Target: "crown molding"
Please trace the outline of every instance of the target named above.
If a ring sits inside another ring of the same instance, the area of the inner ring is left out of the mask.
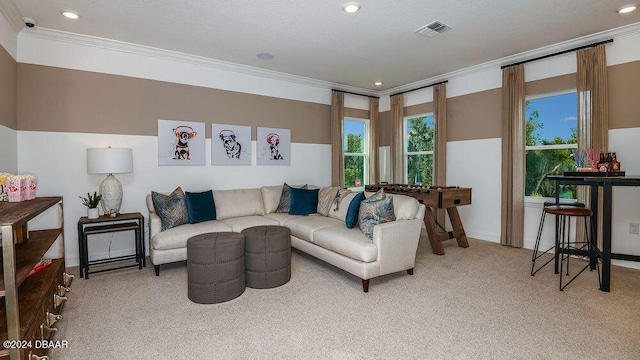
[[[12,0],[0,0],[0,11],[4,16],[13,28],[16,33],[20,32],[25,26],[20,13],[18,9]]]
[[[24,28],[20,31],[19,36],[35,38],[97,48],[172,61],[249,75],[326,89],[338,88],[343,90],[377,96],[375,91],[368,89],[350,86],[343,84],[331,82],[275,71],[200,56],[152,47],[92,36],[39,27],[33,28]]]
[[[0,0],[0,9],[10,21],[14,28],[18,25],[19,36],[23,36],[98,48],[167,60],[249,75],[326,89],[336,88],[347,91],[380,97],[421,87],[436,82],[455,79],[472,73],[498,69],[504,65],[553,53],[599,41],[621,38],[640,33],[640,22],[558,43],[494,60],[451,72],[382,91],[378,91],[331,82],[275,71],[184,53],[98,37],[38,27],[34,28],[26,28],[22,22],[22,18],[11,0]]]
[[[640,33],[640,22],[600,32],[566,41],[505,57],[462,69],[451,72],[390,89],[379,92],[379,96],[387,96],[394,93],[406,91],[428,85],[432,83],[458,78],[472,73],[495,69],[499,70],[501,66],[534,58],[601,41],[607,40],[613,38],[615,44],[615,39],[631,36]]]

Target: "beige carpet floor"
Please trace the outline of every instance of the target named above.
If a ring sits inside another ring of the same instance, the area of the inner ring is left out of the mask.
[[[433,255],[424,233],[418,251],[415,275],[409,276],[405,272],[372,279],[369,293],[362,293],[360,279],[298,251],[292,252],[292,281],[278,288],[264,290],[248,289],[240,297],[222,304],[206,305],[192,303],[187,297],[187,276],[185,263],[163,267],[160,277],[154,277],[152,265],[140,271],[133,268],[93,275],[89,280],[76,279],[63,313],[56,340],[68,340],[69,348],[49,351],[52,359],[414,359],[640,359],[640,271],[614,266],[610,294],[598,291],[596,272],[585,272],[563,292],[558,291],[558,279],[549,266],[534,277],[529,276],[531,250],[503,247],[498,244],[471,239],[469,249],[458,248],[454,240],[446,243],[444,256]]]

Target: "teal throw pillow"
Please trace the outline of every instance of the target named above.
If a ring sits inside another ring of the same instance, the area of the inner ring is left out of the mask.
[[[290,188],[291,196],[291,201],[290,205],[289,214],[294,215],[308,215],[313,214],[317,212],[318,201],[318,197],[319,189],[308,189]]]
[[[216,219],[216,211],[213,197],[212,190],[202,192],[185,192],[188,212],[189,223],[193,224]]]
[[[188,223],[188,213],[186,204],[185,195],[181,188],[177,187],[171,194],[167,195],[152,191],[151,194],[152,200],[156,214],[161,218],[161,227],[162,231],[169,229],[173,227]]]
[[[291,189],[292,187],[286,183],[284,183],[279,204],[275,212],[278,213],[289,213],[290,209],[291,197]],[[303,189],[307,189],[307,184],[304,185],[299,188]]]
[[[358,221],[358,216],[359,212],[360,204],[365,198],[364,192],[360,192],[354,197],[349,205],[345,221],[347,228],[351,229],[357,225]]]

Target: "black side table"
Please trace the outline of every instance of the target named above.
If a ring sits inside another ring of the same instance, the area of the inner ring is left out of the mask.
[[[119,214],[115,217],[104,216],[94,219],[89,219],[86,217],[81,217],[78,222],[78,237],[80,257],[80,277],[88,279],[90,274],[136,266],[140,269],[146,265],[144,238],[144,218],[142,214],[138,212],[132,213],[123,213]],[[135,230],[135,255],[129,255],[112,258],[89,261],[88,256],[88,236],[96,234],[110,233]],[[135,259],[135,263],[111,268],[94,271],[90,271],[90,265],[104,264],[122,261],[131,259]]]

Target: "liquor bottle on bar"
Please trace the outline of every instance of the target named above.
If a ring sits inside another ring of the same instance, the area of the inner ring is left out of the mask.
[[[615,152],[612,153],[611,170],[613,172],[620,172],[621,167],[620,163],[617,159],[617,156]]]
[[[609,171],[609,167],[607,161],[606,163],[605,155],[604,153],[600,153],[600,158],[598,164],[597,162],[597,167],[599,172],[605,172],[605,173]]]

